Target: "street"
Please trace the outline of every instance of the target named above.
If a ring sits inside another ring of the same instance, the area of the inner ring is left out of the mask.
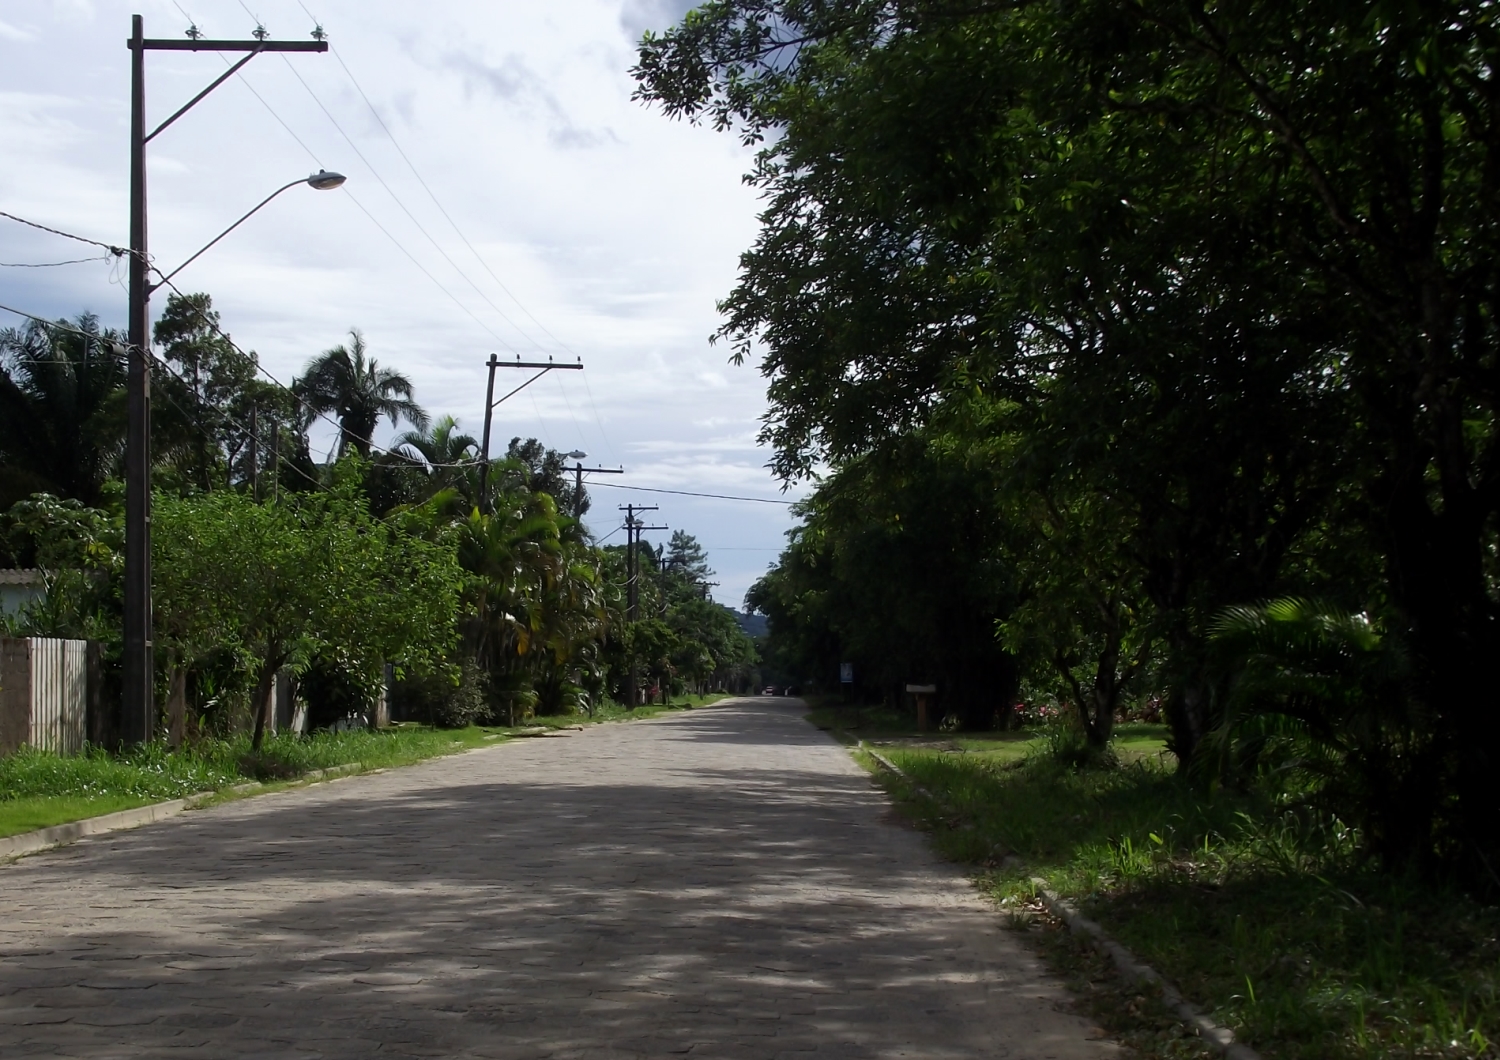
[[[252,798],[0,866],[0,1057],[591,1057],[1099,1058],[1119,1052],[1066,1007],[1066,994],[954,868],[939,861],[841,747],[806,723],[798,700],[752,698],[641,722],[595,726],[567,737],[523,740],[422,765]]]

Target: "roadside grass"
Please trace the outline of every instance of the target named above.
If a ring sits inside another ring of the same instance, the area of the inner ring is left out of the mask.
[[[0,800],[0,838],[133,808],[163,800],[140,796],[100,794],[96,795],[30,796]]]
[[[75,757],[24,749],[0,760],[0,837],[205,792],[218,793],[218,801],[237,796],[229,789],[253,780],[277,786],[293,783],[317,770],[357,764],[363,769],[391,768],[501,742],[529,731],[650,717],[673,710],[704,706],[727,696],[684,696],[670,706],[648,705],[631,710],[609,703],[593,716],[571,715],[537,718],[522,727],[475,726],[449,731],[414,723],[401,723],[379,731],[322,732],[306,737],[283,735],[268,737],[259,752],[251,753],[248,733],[229,740],[204,740],[175,753],[156,743],[115,756],[95,747]]]
[[[1256,792],[1197,792],[1176,777],[1152,727],[1122,727],[1114,767],[1080,770],[1058,764],[1040,736],[976,754],[888,731],[870,742],[937,799],[924,798],[909,784],[882,771],[878,777],[944,856],[970,867],[981,887],[1011,911],[1035,908],[1033,877],[1041,877],[1265,1056],[1292,1060],[1417,1057],[1500,1058],[1500,908],[1479,905],[1459,892],[1383,873],[1361,857],[1359,837],[1310,801]],[[1093,1002],[1098,1016],[1116,1033],[1140,1025],[1140,995],[1122,986],[1119,1003]],[[1146,1056],[1179,1057],[1188,1045],[1155,1034],[1130,1042]],[[1071,942],[1053,941],[1042,947],[1060,971],[1082,959]],[[1007,853],[1025,862],[1001,867]]]

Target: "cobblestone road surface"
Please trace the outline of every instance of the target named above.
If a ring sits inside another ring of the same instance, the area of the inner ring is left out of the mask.
[[[583,1057],[1098,1058],[1118,1055],[1085,1021],[1064,1011],[1066,995],[952,869],[936,860],[842,749],[802,721],[795,702],[753,699],[643,722],[602,726],[569,737],[523,741],[421,765],[242,801],[0,866],[0,1057]]]

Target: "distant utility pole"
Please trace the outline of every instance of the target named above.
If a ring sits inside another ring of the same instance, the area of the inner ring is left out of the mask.
[[[281,428],[278,420],[272,419],[271,457],[270,466],[272,474],[272,484],[273,500],[279,502],[280,439]]]
[[[518,355],[515,361],[503,361],[493,354],[487,360],[488,375],[482,440],[481,471],[479,506],[481,513],[489,510],[488,493],[492,414],[495,407],[545,375],[549,371],[557,369],[582,370],[581,357],[576,364],[556,363],[551,358],[546,362],[522,362]],[[497,400],[493,398],[495,371],[499,367],[513,368],[540,369],[536,374]]]
[[[252,402],[250,411],[248,448],[249,474],[252,500],[259,502],[258,445],[258,403]]]
[[[589,473],[623,474],[624,468],[585,468],[580,462],[575,464],[575,486],[574,513],[575,519],[581,520],[584,499],[582,474]]]
[[[128,326],[125,549],[123,634],[122,736],[128,745],[150,741],[156,722],[152,628],[150,404],[149,296],[151,292],[147,238],[146,145],[150,141],[257,55],[266,52],[327,52],[327,40],[273,41],[260,26],[250,40],[206,40],[194,25],[185,39],[149,39],[144,36],[142,16],[132,15],[132,34],[127,44],[131,52],[130,157],[130,238]],[[145,100],[145,56],[147,51],[187,51],[242,52],[247,54],[148,133]]]
[[[633,624],[638,620],[639,599],[638,584],[639,565],[637,551],[641,532],[649,530],[665,530],[670,528],[666,526],[648,526],[636,520],[636,513],[660,510],[655,506],[642,506],[626,505],[619,508],[626,512],[627,546],[627,620]],[[634,709],[638,699],[638,668],[635,653],[632,649],[628,682],[628,709]]]

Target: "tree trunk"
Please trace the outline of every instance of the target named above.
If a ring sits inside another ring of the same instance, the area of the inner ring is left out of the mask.
[[[174,749],[181,747],[184,741],[186,728],[186,670],[174,665],[169,672],[169,689],[167,703],[167,741],[169,748]]]
[[[1500,620],[1487,594],[1483,560],[1484,526],[1472,496],[1447,498],[1440,511],[1434,512],[1421,471],[1413,471],[1389,495],[1383,508],[1391,584],[1396,604],[1407,623],[1413,664],[1413,709],[1418,720],[1425,716],[1435,730],[1434,773],[1447,781],[1418,786],[1429,792],[1429,805],[1404,807],[1381,842],[1387,864],[1426,867],[1434,863],[1433,823],[1462,849],[1456,858],[1470,883],[1500,892],[1500,784],[1500,712],[1494,708],[1493,661],[1500,657]],[[1438,804],[1445,789],[1458,797],[1447,809]]]
[[[262,746],[272,700],[271,695],[274,685],[275,675],[280,665],[272,665],[269,661],[262,666],[253,694],[255,722],[252,740],[252,750],[258,751]]]

